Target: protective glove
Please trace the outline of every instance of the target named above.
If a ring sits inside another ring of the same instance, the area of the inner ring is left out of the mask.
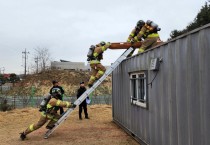
[[[130,42],[133,43],[135,42],[134,39],[131,39]]]
[[[109,46],[108,47],[112,44],[109,42],[108,42],[105,44]]]
[[[77,104],[76,106],[74,103],[71,103],[71,107],[69,108],[76,108]]]
[[[87,61],[91,61],[91,59],[89,58],[87,58]]]

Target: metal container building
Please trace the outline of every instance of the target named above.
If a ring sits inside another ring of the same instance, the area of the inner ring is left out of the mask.
[[[145,144],[152,145],[210,145],[210,61],[210,24],[204,26],[179,37],[169,41],[158,47],[148,50],[143,53],[134,56],[125,60],[114,70],[112,83],[113,83],[112,101],[113,109],[113,120],[130,134],[143,145]]]

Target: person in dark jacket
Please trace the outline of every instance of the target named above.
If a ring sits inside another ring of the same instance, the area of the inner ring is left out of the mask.
[[[89,119],[87,111],[87,107],[86,98],[79,106],[79,119],[82,120],[82,107],[84,109],[85,119]],[[84,82],[80,82],[80,87],[77,91],[77,100],[86,90]]]
[[[53,86],[50,90],[50,94],[52,94],[54,91],[58,91],[60,94],[59,99],[63,101],[63,97],[64,93],[65,93],[63,88],[60,86],[58,81],[54,80],[52,82]],[[60,108],[60,114],[61,116],[64,112],[64,111],[63,107],[60,107],[56,109],[58,109]]]

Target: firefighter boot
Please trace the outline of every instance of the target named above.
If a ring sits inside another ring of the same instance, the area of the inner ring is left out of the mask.
[[[47,124],[46,129],[47,129],[51,130],[55,125],[50,126],[48,125]]]
[[[126,58],[128,58],[132,56],[135,50],[136,49],[132,50]]]
[[[93,85],[92,84],[88,84],[88,86],[90,89]]]
[[[21,133],[20,134],[20,139],[23,140],[27,137],[26,136],[24,132],[23,132]]]
[[[88,86],[90,89],[93,85],[98,79],[99,78],[95,78],[95,80],[92,84],[88,84]]]

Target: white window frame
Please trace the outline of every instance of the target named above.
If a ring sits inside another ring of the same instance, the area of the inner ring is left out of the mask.
[[[147,96],[147,76],[145,72],[136,72],[134,73],[130,73],[130,86],[131,102],[132,104],[145,108],[147,108],[147,99],[148,101]],[[142,85],[140,81],[141,80],[143,79],[144,80],[143,83],[144,90],[143,94],[144,92],[143,101],[140,94],[141,93],[143,92],[140,92],[140,87],[141,89]],[[135,82],[135,86],[133,85],[133,81]],[[140,77],[140,75],[143,75],[143,77]],[[134,77],[135,75],[135,79]],[[134,87],[136,88],[133,88]]]

